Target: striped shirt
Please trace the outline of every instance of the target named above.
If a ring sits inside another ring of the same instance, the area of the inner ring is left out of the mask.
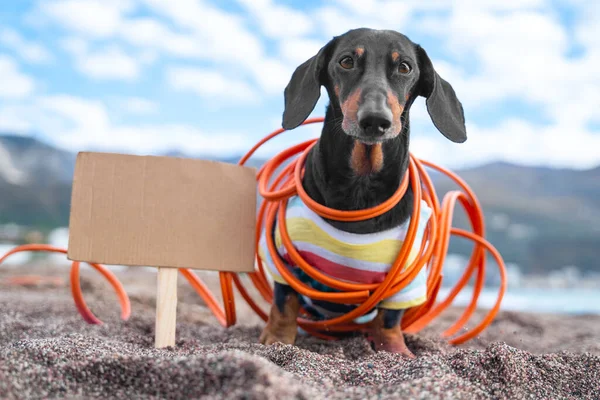
[[[383,281],[401,249],[410,223],[410,219],[403,224],[385,231],[368,234],[349,233],[335,228],[306,206],[297,195],[288,200],[286,218],[287,230],[295,248],[306,261],[325,275],[344,281],[355,283],[379,283]],[[383,300],[377,307],[389,309],[404,309],[419,305],[426,301],[426,270],[424,266],[413,281],[400,291]],[[289,271],[304,283],[317,290],[332,292],[338,291],[311,278],[292,262],[282,242],[277,223],[274,232],[274,242],[281,257]],[[312,300],[304,296],[300,296],[304,307],[318,318],[332,317],[346,313],[358,305],[344,305]],[[423,200],[416,237],[404,268],[410,265],[418,255],[424,231],[431,214],[431,210]],[[264,230],[259,243],[259,256],[274,280],[282,284],[287,284],[273,263],[266,244]]]

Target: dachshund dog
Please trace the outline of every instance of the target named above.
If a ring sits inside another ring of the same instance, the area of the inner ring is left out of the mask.
[[[296,128],[311,114],[319,98],[321,85],[327,90],[329,101],[321,134],[308,156],[302,183],[309,196],[322,205],[339,210],[358,210],[378,206],[393,195],[407,171],[409,160],[409,110],[417,95],[426,98],[426,108],[435,128],[451,141],[459,144],[467,140],[463,108],[451,85],[436,72],[425,50],[402,34],[394,31],[359,28],[335,37],[295,70],[284,92],[285,104],[282,126],[287,130]],[[379,216],[359,222],[342,222],[323,218],[303,208],[299,200],[289,202],[296,208],[287,210],[287,218],[295,218],[287,227],[293,242],[316,268],[329,275],[358,283],[382,281],[399,250],[413,211],[413,194],[410,186],[396,207]],[[298,333],[297,319],[301,305],[317,318],[340,315],[354,306],[307,300],[297,293],[279,277],[265,246],[263,235],[260,255],[274,278],[274,300],[267,323],[260,337],[260,342],[267,345],[277,342],[293,344]],[[370,314],[368,333],[373,349],[399,353],[412,358],[416,357],[406,346],[400,324],[405,310],[426,302],[426,279],[424,267],[415,288],[402,289],[396,302],[380,303]],[[282,253],[281,258],[294,273],[308,285],[326,291],[322,284],[308,278]],[[420,225],[425,226],[428,216],[426,204],[422,202],[425,213],[420,218]],[[285,252],[284,248],[278,243],[278,251]]]

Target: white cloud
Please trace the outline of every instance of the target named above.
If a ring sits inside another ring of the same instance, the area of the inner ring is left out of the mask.
[[[153,0],[140,0],[140,4],[144,4],[161,17],[170,20],[168,25],[155,17],[130,17],[126,14],[134,8],[131,2],[120,3],[116,0],[111,0],[105,3],[94,0],[61,0],[40,6],[41,13],[75,33],[80,34],[78,48],[70,51],[81,55],[77,61],[78,68],[92,77],[132,79],[137,75],[133,61],[142,62],[141,56],[146,56],[153,60],[159,53],[182,58],[212,62],[216,68],[234,73],[243,79],[256,83],[265,94],[281,93],[294,67],[269,56],[260,37],[248,28],[243,17],[226,11],[200,0],[180,0],[176,3]],[[81,42],[88,44],[83,38],[119,38],[143,51],[134,59],[135,54],[100,53],[95,57],[82,55]],[[276,11],[278,20],[293,16],[294,20],[310,22],[304,14],[280,6]],[[97,12],[104,22],[93,25],[87,32],[88,16]],[[111,64],[106,63],[108,58],[115,59]],[[295,33],[308,31],[302,28]],[[274,34],[278,29],[270,28]],[[83,15],[80,19],[78,13]]]
[[[242,17],[222,10],[202,0],[180,0],[176,3],[165,2],[161,0],[141,0],[159,14],[167,17],[181,29],[204,34],[211,34],[219,32],[224,34],[228,32],[233,36],[240,36],[245,30]],[[249,39],[259,42],[252,34]],[[246,40],[237,44],[244,44],[249,42]],[[223,40],[215,37],[216,41]]]
[[[30,77],[20,71],[15,61],[10,57],[0,54],[0,77],[2,77],[2,83],[0,86],[0,97],[11,98],[20,98],[25,97],[33,93],[35,86],[34,80]]]
[[[349,14],[340,10],[339,8],[328,5],[320,8],[313,12],[314,17],[326,38],[325,40],[329,40],[336,36],[340,35],[352,29],[359,27],[367,27],[376,29],[380,27],[378,23],[373,23],[372,19],[367,16]]]
[[[575,26],[575,31],[576,39],[581,43],[591,48],[598,49],[600,48],[600,27],[598,23],[600,16],[600,3],[596,2],[584,2],[583,7],[586,11],[582,14],[580,23]]]
[[[527,121],[515,119],[510,119],[493,128],[483,128],[471,123],[467,125],[468,137],[467,141],[461,144],[452,143],[436,131],[434,135],[424,136],[413,130],[411,132],[411,151],[417,157],[454,168],[485,163],[493,160],[504,161],[527,165],[546,165],[555,167],[588,168],[596,166],[600,163],[600,136],[583,129],[575,129],[567,124],[562,124],[544,127],[537,126]]]
[[[205,51],[202,40],[189,33],[183,34],[174,32],[162,23],[152,18],[135,18],[123,23],[119,31],[120,35],[127,41],[132,44],[147,49],[155,49],[170,55],[188,58],[194,58],[201,59],[206,57]]]
[[[230,153],[234,154],[248,148],[248,138],[240,134],[211,132],[207,133],[190,126],[175,124],[149,125],[138,125],[116,124],[111,120],[104,105],[100,102],[67,95],[42,97],[37,103],[36,113],[49,113],[63,122],[51,131],[45,131],[47,135],[52,135],[56,143],[62,147],[75,151],[90,149],[109,151],[128,152],[134,154],[158,154],[170,148],[183,150],[187,153],[200,153],[208,155]]]
[[[73,55],[81,55],[86,54],[88,49],[88,45],[87,41],[82,38],[78,37],[71,36],[64,39],[60,41],[62,48]]]
[[[377,0],[366,0],[358,2],[351,0],[337,0],[336,2],[345,7],[352,12],[358,14],[369,14],[376,9]]]
[[[121,103],[123,108],[128,112],[132,114],[138,114],[142,115],[151,114],[157,112],[159,107],[157,103],[144,98],[138,97],[129,97],[131,98],[124,99]]]
[[[132,80],[138,77],[139,73],[139,66],[137,60],[118,48],[114,47],[110,47],[101,51],[87,54],[79,59],[77,63],[79,70],[91,77],[101,79],[115,79]]]
[[[295,67],[291,65],[286,65],[274,59],[270,59],[266,58],[266,59],[252,63],[247,67],[253,72],[255,81],[259,84],[263,91],[269,94],[283,94],[283,91],[289,80]]]
[[[78,70],[90,78],[108,80],[124,80],[129,81],[134,80],[140,75],[140,61],[126,53],[118,47],[113,45],[97,51],[89,51],[87,42],[79,38],[69,38],[63,41],[62,46],[75,58],[75,65]]]
[[[240,16],[226,12],[203,1],[191,0],[180,0],[176,3],[166,2],[159,0],[142,0],[159,14],[170,19],[175,26],[192,40],[196,41],[202,50],[196,56],[211,60],[230,63],[236,61],[255,60],[263,54],[264,50],[261,40],[244,26],[243,20]]]
[[[0,108],[0,132],[23,133],[27,132],[31,130],[31,123],[22,117],[23,113],[23,107],[18,105],[7,105]]]
[[[126,152],[133,154],[159,154],[169,149],[178,149],[188,154],[217,155],[236,155],[248,149],[252,144],[247,135],[228,132],[206,132],[191,126],[176,124],[139,125],[117,123],[111,119],[107,109],[102,102],[69,95],[54,95],[37,98],[27,105],[19,109],[19,118],[35,130],[41,132],[52,139],[54,144],[72,151],[88,150]],[[5,112],[6,108],[0,107],[0,117]]]
[[[48,0],[40,1],[37,8],[34,13],[35,18],[48,19],[52,20],[57,23],[62,27],[69,29],[87,37],[108,37],[116,33],[119,28],[123,18],[124,14],[132,10],[134,3],[128,0]]]
[[[259,28],[266,36],[276,39],[283,39],[303,36],[311,33],[314,29],[314,23],[306,13],[283,5],[275,4],[270,0],[263,0],[259,1],[253,0],[238,0],[250,13],[255,20]]]
[[[16,52],[23,60],[37,64],[42,64],[50,62],[53,58],[49,51],[43,46],[37,43],[25,40],[19,33],[12,29],[6,28],[0,31],[0,43]]]
[[[170,30],[154,18],[143,17],[129,20],[120,27],[120,32],[124,37],[127,40],[131,43],[143,46],[148,45],[156,44],[156,42],[161,42],[166,37],[172,34]]]
[[[553,113],[555,105],[563,103],[565,98],[569,97],[575,87],[591,86],[600,88],[600,80],[591,61],[598,61],[597,57],[591,56],[581,59],[570,60],[565,57],[568,46],[568,38],[565,29],[552,13],[527,10],[497,14],[482,9],[457,7],[446,22],[441,25],[438,17],[422,24],[424,30],[433,31],[445,40],[447,47],[452,50],[457,60],[472,59],[477,69],[474,75],[464,72],[465,63],[434,62],[444,73],[462,95],[468,107],[474,107],[492,101],[518,98],[545,106]]]
[[[542,7],[546,4],[546,0],[523,0],[508,2],[501,0],[490,0],[483,2],[476,0],[461,0],[455,3],[459,7],[467,9],[486,9],[492,11],[509,11],[522,10]]]
[[[240,16],[222,10],[203,1],[189,0],[181,0],[176,3],[163,2],[159,0],[143,0],[157,12],[162,15],[169,18],[183,34],[175,34],[158,24],[147,24],[147,37],[155,37],[160,31],[164,38],[160,45],[162,49],[166,48],[172,53],[177,52],[181,55],[211,61],[218,67],[230,72],[234,72],[242,78],[251,79],[259,85],[263,92],[270,94],[281,92],[285,86],[292,71],[291,66],[283,63],[277,59],[269,57],[261,40],[256,34],[248,29]]]
[[[352,29],[364,27],[375,29],[390,29],[404,33],[410,24],[419,24],[419,20],[415,18],[415,12],[431,10],[439,12],[447,9],[449,2],[442,0],[431,0],[427,1],[413,0],[396,1],[392,0],[369,0],[365,1],[337,0],[336,2],[343,7],[336,6],[330,3],[311,12],[325,35],[324,39],[328,40],[333,36],[342,34]]]
[[[236,78],[224,75],[218,71],[198,68],[180,67],[170,67],[167,72],[167,81],[174,89],[182,91],[191,91],[202,97],[213,99],[227,100],[236,103],[241,102],[243,103],[257,100],[257,96],[253,88],[244,81]]]
[[[79,98],[75,96],[67,95],[55,95],[40,98],[37,102],[41,108],[67,120],[76,126],[89,128],[91,131],[86,135],[93,135],[107,131],[110,125],[109,115],[101,102]]]
[[[95,148],[107,151],[126,152],[133,154],[159,154],[171,149],[178,149],[189,155],[217,156],[237,155],[249,148],[250,144],[247,137],[238,133],[205,132],[194,127],[178,124],[164,124],[162,125],[120,125],[111,127],[110,131],[103,132],[103,136],[85,137],[82,128],[75,129],[65,135],[61,142],[64,146],[73,150],[81,148]]]
[[[317,54],[321,47],[325,46],[324,42],[311,39],[290,39],[279,42],[279,52],[285,60],[297,66]],[[287,78],[291,77],[291,75]]]
[[[33,132],[44,134],[48,133],[52,140],[54,133],[59,133],[65,129],[65,123],[61,116],[54,112],[43,109],[40,103],[40,97],[31,97],[18,102],[4,103],[0,103],[0,129],[4,129],[8,131],[23,134],[29,134]]]

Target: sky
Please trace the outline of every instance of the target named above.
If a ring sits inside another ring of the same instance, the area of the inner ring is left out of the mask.
[[[426,49],[438,73],[453,86],[466,112],[468,140],[461,144],[451,143],[436,130],[426,112],[424,98],[417,99],[411,110],[411,152],[418,157],[456,169],[494,161],[583,169],[600,165],[600,23],[600,2],[581,0],[458,0],[417,0],[395,1],[371,0],[290,1],[260,0],[42,0],[5,0],[0,3],[0,131],[28,135],[72,151],[95,150],[152,155],[177,150],[193,156],[233,156],[243,154],[261,138],[281,126],[284,89],[296,67],[310,57],[335,36],[357,27],[398,30]],[[263,147],[258,156],[270,156],[288,146],[319,135],[321,123],[289,130]],[[328,99],[325,90],[311,116],[323,116]]]

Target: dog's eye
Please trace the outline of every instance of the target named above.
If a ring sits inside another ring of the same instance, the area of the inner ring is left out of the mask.
[[[340,65],[345,69],[349,69],[353,68],[354,64],[354,62],[352,58],[348,56],[346,56],[340,61]]]
[[[398,68],[398,71],[403,74],[408,74],[411,70],[411,69],[410,65],[405,62],[401,62]]]

